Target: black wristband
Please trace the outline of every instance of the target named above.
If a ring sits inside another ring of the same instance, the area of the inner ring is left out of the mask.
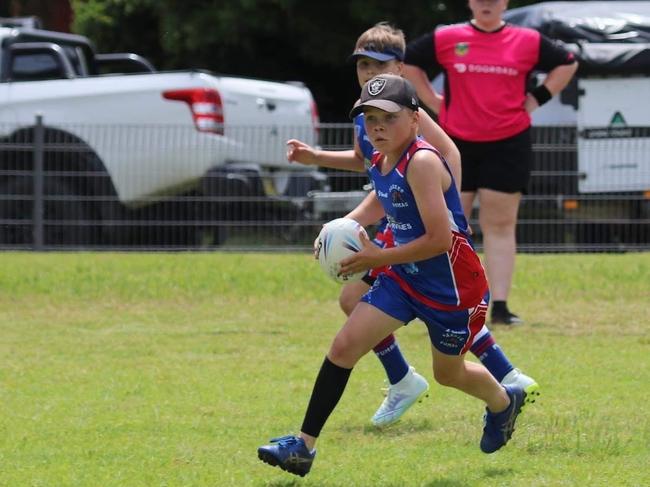
[[[546,86],[544,84],[540,84],[540,85],[533,89],[530,93],[536,100],[539,106],[541,106],[549,101],[553,96]]]

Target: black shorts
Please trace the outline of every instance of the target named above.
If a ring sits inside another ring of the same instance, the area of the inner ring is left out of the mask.
[[[480,188],[484,188],[507,193],[527,192],[532,162],[532,148],[530,127],[522,132],[510,138],[488,142],[472,142],[453,138],[460,151],[462,164],[462,191],[475,192]]]

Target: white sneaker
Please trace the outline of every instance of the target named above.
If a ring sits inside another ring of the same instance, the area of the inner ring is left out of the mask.
[[[526,394],[524,405],[532,403],[540,396],[540,386],[534,379],[522,373],[519,369],[515,368],[504,377],[501,382],[502,385],[517,386],[523,389]]]
[[[406,411],[414,404],[422,400],[428,393],[429,385],[425,378],[418,374],[413,367],[409,367],[409,370],[405,377],[397,383],[389,386],[387,395],[381,405],[372,418],[372,422],[375,426],[384,427],[394,423],[399,420]]]

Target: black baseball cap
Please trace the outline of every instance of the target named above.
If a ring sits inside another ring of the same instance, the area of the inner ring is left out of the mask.
[[[374,107],[385,111],[394,113],[406,108],[413,110],[418,110],[419,105],[416,90],[410,82],[400,76],[389,74],[383,74],[374,77],[365,84],[361,92],[360,98],[355,104],[350,113],[350,118],[353,118],[363,111],[364,107]]]

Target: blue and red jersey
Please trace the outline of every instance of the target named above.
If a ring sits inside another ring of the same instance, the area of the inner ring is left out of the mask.
[[[468,141],[479,142],[502,140],[522,132],[531,125],[531,119],[525,108],[528,78],[533,70],[549,71],[560,65],[574,63],[574,55],[533,29],[506,24],[496,31],[486,32],[469,23],[464,23],[442,27],[413,41],[407,46],[405,63],[421,67],[426,71],[443,71],[445,75],[444,101],[439,112],[439,124],[452,137]]]
[[[452,246],[449,251],[425,260],[404,264],[393,265],[386,271],[387,275],[394,279],[405,292],[417,300],[435,309],[448,310],[467,309],[479,305],[488,288],[484,269],[469,237],[468,225],[464,215],[460,198],[451,172],[447,164],[436,149],[421,139],[415,139],[389,173],[382,175],[379,165],[384,155],[377,152],[373,155],[368,172],[377,196],[383,207],[387,217],[388,227],[392,232],[395,246],[403,245],[425,234],[425,228],[419,213],[414,195],[407,179],[408,168],[413,155],[420,150],[430,150],[438,155],[452,179],[450,186],[444,194],[452,236]]]

